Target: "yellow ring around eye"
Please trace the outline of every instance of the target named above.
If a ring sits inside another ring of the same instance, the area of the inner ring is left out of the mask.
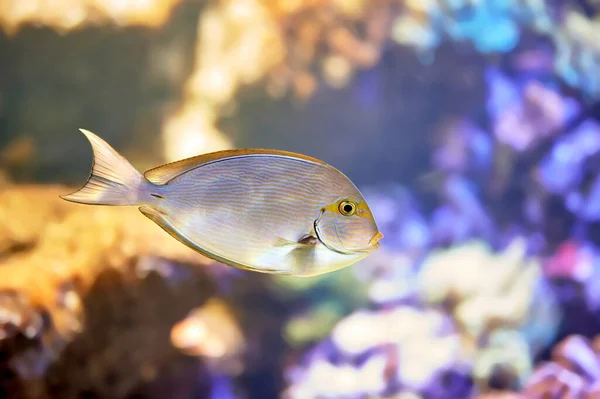
[[[348,201],[343,201],[339,203],[338,209],[341,214],[345,216],[351,216],[355,214],[357,208],[355,203]]]

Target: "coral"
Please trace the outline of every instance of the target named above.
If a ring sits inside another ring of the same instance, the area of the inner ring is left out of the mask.
[[[192,392],[210,392],[212,381],[211,373],[222,369],[221,365],[229,358],[239,363],[243,342],[236,319],[229,315],[228,305],[206,301],[218,291],[210,261],[174,240],[134,209],[78,206],[59,199],[58,195],[70,191],[66,187],[6,186],[0,193],[0,257],[0,353],[2,373],[14,377],[2,380],[0,390],[15,396],[20,392],[25,397],[78,397],[86,392],[105,397],[123,398],[139,390],[149,390],[146,397],[162,397],[160,392],[170,392],[170,397],[186,397]],[[202,347],[198,347],[198,335],[190,337],[187,326],[192,320],[198,334],[198,326],[205,325],[214,337],[212,341],[203,340]],[[201,359],[216,358],[206,363]]]
[[[600,359],[598,349],[598,337],[592,342],[581,336],[573,335],[561,341],[552,351],[552,360],[537,367],[523,391],[527,398],[569,398],[574,397],[589,399],[598,397],[600,393]]]
[[[78,326],[70,324],[67,313],[77,314],[81,304],[76,297],[82,295],[95,280],[98,274],[109,268],[121,269],[147,257],[162,258],[198,264],[212,263],[197,253],[174,240],[133,208],[91,207],[67,203],[59,198],[60,194],[68,193],[71,189],[63,187],[10,186],[4,188],[0,194],[0,253],[2,260],[0,271],[0,290],[18,290],[27,295],[34,306],[44,306],[54,314],[56,327],[62,335],[72,330],[76,331]]]
[[[510,392],[493,391],[493,392],[478,396],[477,399],[527,399],[525,396],[518,393]]]
[[[597,258],[600,241],[599,107],[587,104],[599,94],[597,30],[596,1],[481,0],[477,1],[348,0],[288,1],[146,2],[147,13],[111,2],[71,1],[75,14],[58,12],[38,2],[32,14],[20,14],[0,1],[0,23],[7,32],[21,32],[0,42],[8,61],[0,77],[0,185],[0,396],[207,397],[290,397],[373,397],[407,399],[589,397],[598,396],[598,344],[582,337],[596,335],[600,329]],[[168,236],[134,209],[87,207],[60,202],[64,187],[8,186],[8,179],[72,182],[89,161],[89,152],[78,151],[66,132],[81,122],[112,137],[119,148],[135,142],[126,153],[138,168],[219,148],[235,146],[284,148],[320,157],[351,175],[367,198],[385,238],[381,249],[356,266],[314,279],[294,279],[252,275],[210,263]],[[155,28],[114,32],[112,27],[89,27],[98,15],[119,25],[145,25]],[[60,37],[42,29],[23,28],[24,21],[36,21],[68,34]],[[567,337],[544,365],[556,337]]]
[[[186,316],[189,309],[201,305],[213,292],[210,281],[202,276],[190,276],[185,283],[174,287],[166,280],[154,273],[143,279],[108,269],[99,274],[82,299],[82,308],[85,318],[81,332],[66,339],[49,331],[49,335],[62,342],[41,378],[29,380],[30,386],[38,390],[34,397],[59,397],[74,398],[87,393],[103,397],[123,398],[133,395],[138,391],[146,392],[145,397],[163,397],[167,391],[170,397],[184,398],[195,392],[200,396],[207,396],[211,388],[211,379],[208,365],[199,357],[188,357],[171,344],[170,336],[173,326]],[[34,357],[28,360],[34,365],[40,360]]]
[[[371,310],[359,309],[339,321],[332,330],[330,338],[312,348],[300,363],[289,368],[287,373],[289,385],[286,393],[289,398],[314,396],[333,397],[356,397],[408,391],[429,397],[460,398],[473,392],[493,389],[520,388],[533,368],[532,357],[541,351],[553,339],[558,319],[551,292],[543,279],[539,260],[525,255],[523,240],[517,240],[502,252],[495,252],[481,241],[468,242],[449,249],[432,251],[422,262],[412,290],[406,291],[404,277],[410,278],[410,273],[395,275],[395,260],[403,255],[392,255],[384,251],[365,262],[368,269],[371,262],[388,274],[356,271],[370,287],[370,298],[380,305]],[[339,385],[324,382],[338,381]]]
[[[558,138],[550,151],[542,160],[538,169],[538,177],[540,182],[549,192],[560,194],[566,196],[570,208],[576,210],[577,204],[583,202],[572,194],[582,181],[584,172],[584,164],[586,160],[600,149],[600,141],[598,137],[600,130],[598,123],[592,120],[588,120],[567,135]]]
[[[454,332],[452,321],[441,312],[433,310],[421,310],[407,305],[387,310],[368,311],[362,310],[357,311],[343,319],[333,328],[329,349],[317,347],[307,355],[308,364],[291,367],[286,373],[290,384],[284,393],[285,398],[328,397],[358,397],[366,395],[381,395],[391,390],[397,392],[399,387],[416,391],[423,391],[440,379],[445,371],[449,371],[460,364],[460,339]]]
[[[53,2],[51,6],[43,1],[35,0],[22,0],[18,4],[7,1],[0,2],[0,27],[10,33],[14,34],[24,25],[33,23],[52,26],[56,29],[65,32],[76,28],[95,19],[106,20],[122,25],[145,25],[153,27],[162,26],[174,8],[181,0],[155,1],[117,5],[113,2],[91,0],[63,1]]]
[[[526,257],[524,239],[514,240],[503,252],[493,253],[488,245],[480,241],[471,241],[447,250],[434,251],[424,261],[419,274],[420,293],[425,302],[435,304],[448,303],[456,319],[463,327],[468,334],[475,338],[479,337],[496,324],[519,327],[526,320],[536,323],[535,313],[542,315],[552,314],[547,309],[552,307],[552,298],[547,296],[545,281],[540,280],[541,272],[539,262],[536,258]],[[543,303],[546,310],[537,304]],[[543,320],[548,322],[552,325],[551,320]]]
[[[536,142],[558,132],[574,112],[570,112],[569,102],[557,93],[535,81],[527,84],[523,89],[522,97],[512,101],[508,109],[496,111],[501,115],[495,115],[494,133],[499,141],[513,147],[518,151],[522,151],[530,147]]]

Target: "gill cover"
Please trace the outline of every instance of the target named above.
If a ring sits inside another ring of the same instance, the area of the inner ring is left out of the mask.
[[[315,222],[315,231],[320,241],[331,250],[346,254],[373,250],[378,246],[372,245],[372,239],[380,234],[372,214],[365,201],[351,198],[340,200],[323,208],[319,217]],[[349,202],[353,203],[355,210],[350,214],[344,211],[344,205]]]

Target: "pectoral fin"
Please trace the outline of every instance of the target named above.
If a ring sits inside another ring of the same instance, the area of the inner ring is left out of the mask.
[[[309,233],[296,241],[289,240],[282,237],[276,237],[274,245],[280,247],[287,247],[290,249],[288,254],[285,257],[287,262],[290,266],[291,272],[295,274],[304,275],[304,271],[312,266],[315,262],[316,250],[315,246],[318,244],[318,239],[313,234]]]
[[[307,234],[297,241],[293,241],[282,237],[276,237],[273,245],[280,247],[288,246],[293,247],[298,247],[309,246],[317,244],[318,240],[315,236],[311,234]]]

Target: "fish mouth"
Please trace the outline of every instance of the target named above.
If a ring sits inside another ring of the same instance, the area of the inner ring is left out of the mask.
[[[384,236],[382,232],[377,232],[370,240],[366,248],[363,248],[355,250],[354,252],[362,252],[360,253],[367,252],[371,252],[379,248],[381,244],[379,242]]]
[[[369,242],[369,246],[376,248],[379,248],[380,246],[380,245],[379,241],[384,237],[383,233],[379,232],[377,232],[371,239]]]

